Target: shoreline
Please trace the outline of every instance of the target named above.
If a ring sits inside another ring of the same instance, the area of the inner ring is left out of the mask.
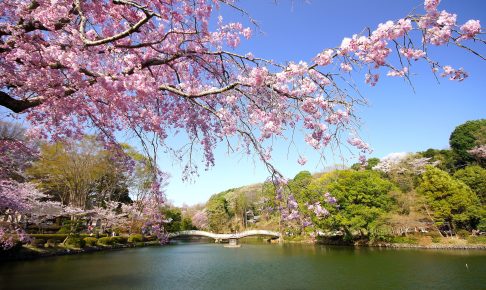
[[[390,248],[401,249],[399,248],[418,249],[428,249],[432,250],[436,249],[445,250],[486,250],[486,245],[476,244],[463,245],[445,244],[418,245],[414,244],[390,243],[391,244],[386,244],[368,245],[368,247]]]
[[[139,248],[156,246],[160,246],[160,242],[145,242],[137,244],[120,244],[112,246],[100,246],[81,248],[55,248],[57,249],[49,248],[45,249],[39,248],[22,247],[20,250],[16,251],[0,253],[0,262],[6,262],[23,261],[34,260],[52,257],[83,254],[106,251],[113,251],[126,249],[133,248]]]
[[[106,251],[114,251],[132,248],[138,248],[160,246],[160,243],[156,242],[144,242],[137,244],[123,244],[107,247],[89,247],[80,249],[76,248],[41,249],[34,249],[27,247],[22,247],[22,249],[16,252],[4,253],[0,254],[1,262],[25,261],[60,256],[74,255]],[[472,244],[468,245],[446,244],[416,245],[417,244],[394,243],[370,244],[338,244],[304,241],[284,241],[283,244],[304,244],[311,245],[334,246],[344,247],[363,248],[403,249],[445,250],[486,250],[486,244]]]
[[[442,250],[486,250],[486,244],[453,244],[443,243],[421,244],[397,243],[387,243],[383,242],[379,243],[362,242],[358,241],[354,243],[327,242],[319,241],[302,240],[300,241],[284,241],[283,244],[310,244],[328,246],[351,247],[358,248],[362,247],[377,248],[404,249],[418,249],[435,250],[433,249]]]

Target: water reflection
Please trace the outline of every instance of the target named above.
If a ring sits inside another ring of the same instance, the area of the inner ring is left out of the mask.
[[[0,263],[0,289],[483,289],[486,284],[486,251],[455,251],[433,250],[332,247],[308,245],[283,245],[267,244],[256,241],[244,239],[241,248],[229,249],[214,243],[179,241],[164,247],[143,248],[72,256],[57,257],[33,261]]]

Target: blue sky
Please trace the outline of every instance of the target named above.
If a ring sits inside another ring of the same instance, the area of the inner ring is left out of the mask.
[[[478,58],[454,47],[431,49],[432,56],[443,64],[464,68],[471,75],[466,81],[459,83],[441,79],[439,84],[426,64],[418,64],[412,67],[414,89],[401,79],[382,76],[377,86],[372,88],[365,85],[362,77],[356,79],[362,94],[368,99],[369,105],[357,109],[361,120],[360,134],[375,150],[371,156],[382,157],[392,152],[413,152],[433,148],[447,148],[449,135],[456,126],[468,120],[486,118],[486,63]],[[236,50],[243,53],[251,51],[255,55],[280,61],[308,61],[325,48],[339,46],[343,37],[349,37],[369,26],[373,29],[381,22],[398,19],[406,15],[415,8],[422,14],[422,1],[398,0],[337,1],[325,0],[301,1],[281,0],[276,5],[274,0],[248,0],[239,2],[259,23],[262,32],[256,32],[251,40],[243,42]],[[216,165],[208,171],[202,171],[190,184],[181,180],[181,165],[166,159],[159,164],[162,170],[170,172],[172,176],[167,191],[168,199],[178,205],[205,202],[212,194],[231,188],[264,181],[269,174],[257,159],[240,154],[227,155],[224,145],[216,149]],[[355,162],[347,153],[327,152],[325,162],[319,161],[319,156],[299,138],[294,139],[299,152],[310,160],[304,167],[296,163],[298,156],[294,147],[288,150],[288,142],[279,142],[274,146],[273,163],[286,177],[292,177],[301,170],[316,172],[335,163],[342,163],[341,157],[348,158],[347,164]],[[458,23],[463,23],[469,19],[478,19],[486,27],[486,1],[480,0],[461,1],[443,0],[439,8],[458,14]],[[245,20],[239,14],[223,9],[221,13],[225,20]],[[481,53],[486,54],[483,45]]]

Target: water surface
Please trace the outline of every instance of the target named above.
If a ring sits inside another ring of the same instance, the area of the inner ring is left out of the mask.
[[[243,244],[241,248],[232,249],[226,248],[219,244],[180,243],[175,245],[131,249],[47,258],[32,261],[10,262],[0,263],[0,289],[261,289],[486,289],[486,251],[391,249],[333,247],[306,245],[289,245]]]

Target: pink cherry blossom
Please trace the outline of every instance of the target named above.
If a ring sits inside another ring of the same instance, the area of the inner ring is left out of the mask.
[[[301,165],[305,165],[307,163],[307,159],[303,156],[300,156],[298,160],[298,163]]]
[[[348,72],[352,71],[352,66],[348,63],[341,63],[341,65],[340,65],[342,70],[346,72]]]
[[[468,20],[465,24],[460,27],[462,34],[460,38],[461,40],[464,39],[469,39],[474,38],[477,34],[481,33],[481,28],[480,21],[478,20]]]
[[[320,65],[321,66],[325,66],[331,63],[332,63],[333,56],[334,52],[332,49],[328,49],[318,54],[314,60],[316,64]]]
[[[422,50],[407,48],[402,48],[401,50],[400,48],[400,53],[406,57],[406,58],[411,59],[417,60],[426,56],[426,53]]]
[[[449,77],[450,81],[451,80],[463,81],[466,78],[468,77],[468,73],[463,70],[463,68],[455,69],[450,66],[444,66],[443,69],[443,73],[440,75],[443,77]]]
[[[433,12],[437,10],[437,6],[439,5],[440,1],[441,0],[425,0],[424,5],[425,5],[425,9],[428,13]]]

